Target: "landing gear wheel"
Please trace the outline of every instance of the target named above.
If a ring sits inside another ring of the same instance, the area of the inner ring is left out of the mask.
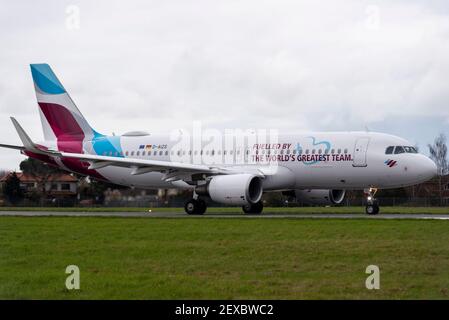
[[[374,215],[378,214],[380,210],[379,207],[378,200],[374,197],[377,191],[377,189],[375,188],[370,188],[364,190],[366,197],[367,202],[365,210],[368,215]]]
[[[184,208],[186,213],[190,215],[200,215],[204,214],[207,208],[207,206],[204,200],[199,199],[195,200],[196,199],[192,199],[188,201],[185,204]]]
[[[199,211],[196,213],[201,215],[205,213],[207,209],[207,205],[205,201],[201,199],[197,199],[196,201],[198,202],[198,210]]]
[[[260,214],[263,210],[263,205],[262,201],[260,201],[254,204],[249,204],[242,206],[244,213],[249,214]]]
[[[366,207],[366,213],[369,215],[375,215],[379,213],[379,206],[376,202],[376,204],[370,204],[372,205],[368,204]]]

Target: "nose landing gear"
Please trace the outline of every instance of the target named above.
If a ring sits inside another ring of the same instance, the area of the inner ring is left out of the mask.
[[[377,188],[369,188],[371,189],[364,190],[366,197],[367,201],[366,208],[366,213],[370,215],[374,215],[378,214],[380,209],[379,208],[378,200],[375,197],[376,191],[377,193]]]

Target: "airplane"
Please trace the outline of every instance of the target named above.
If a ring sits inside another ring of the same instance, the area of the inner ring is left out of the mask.
[[[416,150],[409,141],[393,135],[375,132],[313,132],[286,134],[279,134],[274,142],[256,141],[250,144],[212,145],[201,140],[196,146],[180,144],[167,134],[149,133],[142,131],[132,131],[119,136],[101,134],[90,126],[48,64],[30,64],[45,140],[37,143],[30,138],[15,118],[11,119],[23,145],[0,144],[1,147],[19,150],[24,155],[71,172],[120,185],[150,189],[167,188],[192,190],[192,198],[187,201],[184,208],[187,214],[205,214],[207,207],[205,199],[209,198],[220,204],[241,206],[245,214],[260,214],[263,210],[262,193],[279,192],[291,196],[304,203],[319,205],[343,204],[347,190],[364,190],[366,198],[366,214],[379,214],[379,203],[375,196],[377,190],[409,186],[425,182],[436,175],[437,169],[433,161]],[[212,156],[218,161],[202,161]]]

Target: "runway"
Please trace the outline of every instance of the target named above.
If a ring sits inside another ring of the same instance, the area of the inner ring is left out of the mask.
[[[201,215],[188,215],[183,212],[168,212],[164,211],[142,212],[92,212],[34,211],[0,211],[0,216],[44,217],[108,217],[131,218],[175,218],[190,219],[194,218],[205,219],[211,218],[222,219],[231,218],[254,219],[377,219],[381,220],[390,219],[404,219],[427,220],[449,220],[449,215],[445,214],[379,214],[374,216],[363,214],[343,214],[339,213],[331,214],[325,214],[321,213],[315,214],[304,214],[286,213],[251,215],[246,215],[242,213],[212,213]]]

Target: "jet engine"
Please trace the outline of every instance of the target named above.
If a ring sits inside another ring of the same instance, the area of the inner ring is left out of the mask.
[[[313,189],[310,190],[295,190],[295,194],[297,201],[302,202],[307,204],[324,205],[340,204],[344,201],[346,190],[341,190]]]
[[[195,190],[198,195],[209,196],[213,201],[224,204],[241,205],[253,204],[260,201],[263,192],[262,181],[260,177],[250,174],[233,174],[231,175],[220,175],[212,177],[206,184],[198,186]]]

